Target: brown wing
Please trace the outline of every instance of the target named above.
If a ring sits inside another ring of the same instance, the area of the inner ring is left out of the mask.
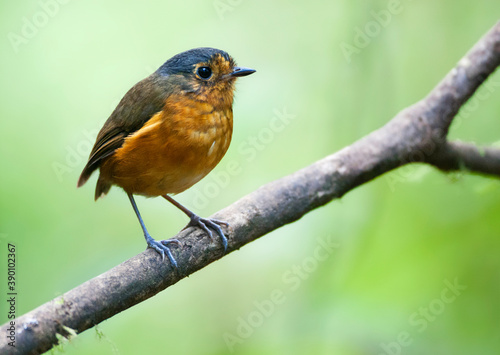
[[[165,77],[155,73],[138,83],[127,92],[100,131],[97,137],[96,142],[90,154],[89,159],[80,176],[78,183],[78,187],[82,186],[88,179],[91,175],[101,164],[104,159],[112,155],[116,150],[122,146],[126,137],[138,130],[156,113],[162,110],[165,100],[170,94],[172,90]]]

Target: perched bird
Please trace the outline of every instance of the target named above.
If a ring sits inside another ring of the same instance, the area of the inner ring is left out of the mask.
[[[158,252],[164,260],[166,254],[173,265],[178,266],[168,246],[172,243],[180,243],[175,239],[157,241],[150,236],[139,212],[133,195],[152,197],[161,196],[176,206],[191,219],[187,226],[199,226],[212,238],[211,228],[219,235],[226,251],[227,240],[220,226],[228,224],[220,220],[201,218],[168,195],[180,193],[198,182],[216,166],[225,154],[231,141],[233,122],[232,106],[235,78],[253,74],[255,70],[237,66],[232,57],[224,51],[212,48],[196,48],[178,54],[168,60],[151,75],[138,83],[127,92],[100,131],[90,155],[78,181],[78,187],[84,185],[94,171],[99,168],[100,172],[95,191],[95,199],[107,194],[113,184],[121,187],[127,194],[141,226],[148,246]]]

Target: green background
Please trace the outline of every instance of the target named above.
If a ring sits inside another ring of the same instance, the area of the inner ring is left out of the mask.
[[[225,158],[211,174],[192,189],[178,196],[178,200],[205,217],[270,181],[293,172],[352,143],[382,125],[402,109],[425,96],[498,19],[500,1],[319,1],[313,2],[218,0],[214,1],[67,1],[30,1],[0,3],[1,102],[0,111],[0,249],[2,291],[5,285],[7,241],[17,245],[18,316],[145,250],[141,231],[125,194],[115,187],[105,199],[93,203],[96,175],[80,190],[75,185],[99,128],[126,91],[176,53],[201,45],[226,49],[241,65],[257,69],[257,74],[238,80],[234,111],[234,140]],[[497,354],[500,347],[500,217],[500,185],[498,180],[466,174],[445,174],[425,165],[411,165],[391,172],[333,202],[227,256],[158,295],[98,325],[100,336],[92,328],[62,347],[66,354],[122,354],[155,353],[198,354],[414,354]],[[450,131],[451,138],[491,145],[499,141],[500,74],[491,77],[481,96],[466,104]],[[138,204],[151,234],[157,238],[170,238],[187,223],[185,216],[163,200],[138,198]],[[356,53],[346,57],[341,46],[353,45],[358,30],[370,34]],[[328,239],[338,244],[325,260],[314,259],[317,248]],[[284,112],[294,118],[281,129],[269,126],[274,116]],[[230,164],[238,164],[238,171],[228,177]],[[467,287],[453,293],[449,283]],[[1,324],[8,319],[2,303]]]

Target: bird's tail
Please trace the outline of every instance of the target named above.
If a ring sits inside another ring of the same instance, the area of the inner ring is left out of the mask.
[[[107,194],[109,191],[112,185],[112,184],[107,181],[103,180],[101,176],[100,176],[98,180],[96,185],[95,196],[95,200]]]
[[[89,171],[84,169],[79,178],[77,185],[77,187],[80,187],[84,185],[89,178],[91,174]]]

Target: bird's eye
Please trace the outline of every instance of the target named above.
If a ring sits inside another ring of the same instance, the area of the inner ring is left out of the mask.
[[[212,71],[210,67],[204,66],[199,68],[198,67],[197,74],[203,79],[207,79],[211,77],[212,73]]]

